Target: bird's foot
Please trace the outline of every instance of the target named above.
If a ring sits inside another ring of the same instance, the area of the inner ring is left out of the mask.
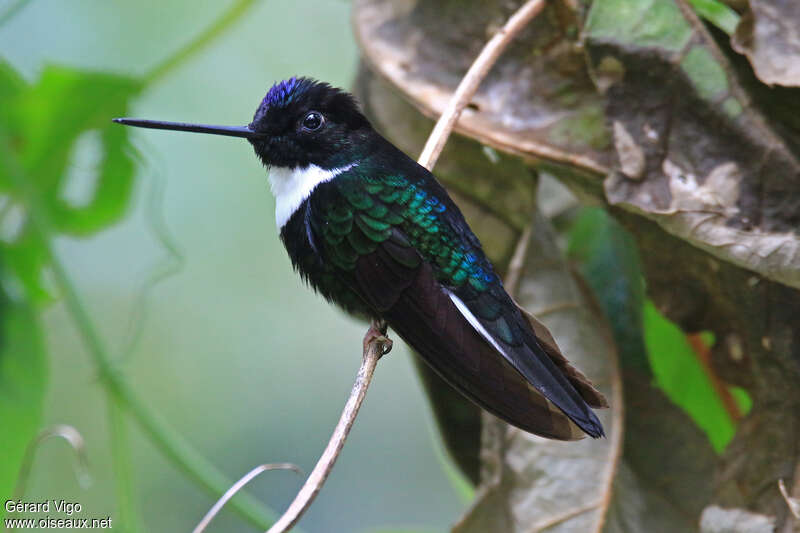
[[[370,344],[374,342],[381,344],[382,350],[379,356],[382,356],[390,352],[393,344],[392,340],[387,337],[387,325],[385,321],[381,320],[371,320],[369,328],[364,337],[363,344],[364,353],[366,354],[369,349]]]

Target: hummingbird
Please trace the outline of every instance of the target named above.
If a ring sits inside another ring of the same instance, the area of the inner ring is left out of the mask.
[[[308,77],[294,77],[274,84],[261,101],[249,126],[220,126],[122,118],[113,121],[132,126],[223,135],[247,139],[266,168],[275,203],[276,225],[294,268],[314,290],[349,313],[387,324],[444,380],[479,406],[522,430],[548,438],[564,440],[604,436],[603,427],[591,407],[607,407],[606,399],[568,362],[545,327],[513,301],[456,204],[432,174],[378,133],[371,125],[350,93]]]

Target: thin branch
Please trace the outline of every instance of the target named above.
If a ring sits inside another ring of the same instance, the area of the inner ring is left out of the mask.
[[[742,411],[727,386],[720,378],[714,370],[711,361],[711,354],[709,346],[705,343],[700,334],[688,334],[685,336],[692,350],[692,351],[699,363],[703,372],[706,376],[729,417],[734,424],[738,423],[743,416]]]
[[[303,472],[295,465],[290,463],[271,463],[260,465],[254,468],[246,474],[227,490],[207,513],[194,529],[192,533],[202,533],[208,525],[230,499],[249,482],[260,474],[266,471],[279,470],[290,470],[300,474]]]
[[[109,422],[111,456],[112,460],[112,468],[115,485],[115,492],[118,508],[119,526],[123,531],[137,533],[146,531],[138,512],[133,463],[130,446],[130,438],[128,430],[128,421],[122,405],[117,402],[110,391],[106,391]]]
[[[791,513],[796,519],[800,519],[800,499],[790,496],[783,479],[779,479],[778,486],[779,484],[779,490],[787,504]]]
[[[529,0],[511,16],[503,27],[488,42],[462,79],[434,128],[428,140],[418,161],[419,164],[429,169],[433,168],[452,130],[465,107],[475,94],[480,84],[499,57],[514,37],[543,9],[546,4],[545,0]]]
[[[612,396],[610,400],[611,412],[611,429],[609,437],[609,448],[611,452],[609,459],[606,463],[603,475],[605,486],[600,504],[601,518],[597,521],[594,533],[599,533],[604,530],[605,522],[608,516],[612,498],[614,493],[614,483],[621,459],[623,450],[625,423],[625,409],[623,397],[623,386],[618,356],[613,339],[610,335],[610,330],[606,328],[600,328],[605,332],[604,336],[612,351],[611,362],[612,362],[611,383]]]
[[[85,441],[80,432],[73,426],[61,424],[57,424],[44,429],[28,444],[21,464],[13,497],[15,499],[20,499],[24,496],[32,467],[34,456],[36,451],[42,443],[52,438],[60,438],[66,441],[74,452],[76,460],[74,468],[76,477],[80,486],[85,489],[91,484]]]
[[[517,293],[518,284],[521,277],[522,270],[524,267],[528,249],[533,229],[533,221],[525,227],[525,228],[520,236],[519,240],[508,266],[508,270],[504,281],[504,285],[508,294],[513,295]]]
[[[787,489],[783,479],[779,479],[779,489],[785,501],[789,508],[791,514],[787,516],[781,533],[793,533],[797,531],[796,527],[800,521],[800,461],[795,468],[793,477],[794,481],[791,493]]]
[[[364,350],[361,365],[351,392],[338,423],[333,432],[328,444],[313,470],[289,507],[277,522],[266,533],[283,533],[293,527],[311,504],[329,475],[336,461],[358,413],[374,373],[378,360],[391,349],[391,341],[379,332],[385,331],[385,326],[381,327],[373,323],[364,339]]]
[[[530,312],[538,318],[539,318],[567,310],[582,307],[579,303],[572,301],[570,302],[562,302],[554,303],[543,308],[534,310]]]
[[[554,517],[548,518],[532,526],[528,531],[528,533],[539,533],[569,520],[579,515],[590,511],[599,509],[602,505],[602,501],[596,501],[584,505],[573,508],[561,514]]]

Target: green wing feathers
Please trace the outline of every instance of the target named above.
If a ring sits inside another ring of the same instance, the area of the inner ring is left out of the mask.
[[[378,245],[388,240],[394,228],[398,228],[426,261],[433,265],[439,281],[449,286],[458,287],[467,283],[475,290],[484,291],[494,276],[490,267],[478,260],[483,255],[471,249],[470,243],[460,237],[449,222],[454,207],[448,198],[439,198],[402,176],[373,176],[361,174],[356,168],[337,180],[338,189],[344,201],[329,207],[323,217],[326,222],[322,229],[323,237],[329,245],[335,265],[347,271],[354,270],[357,257],[374,252]]]

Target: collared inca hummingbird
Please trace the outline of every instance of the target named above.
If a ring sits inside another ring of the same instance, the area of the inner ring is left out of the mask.
[[[548,332],[514,303],[456,204],[432,174],[376,132],[349,93],[309,78],[292,78],[272,85],[260,104],[250,125],[241,127],[212,126],[132,119],[114,119],[118,123],[143,127],[215,134],[246,138],[268,170],[269,182],[276,201],[276,222],[294,268],[313,289],[348,312],[385,322],[448,383],[480,406],[509,423],[531,433],[562,440],[603,436],[603,427],[590,407],[605,407],[605,398],[562,356]]]

